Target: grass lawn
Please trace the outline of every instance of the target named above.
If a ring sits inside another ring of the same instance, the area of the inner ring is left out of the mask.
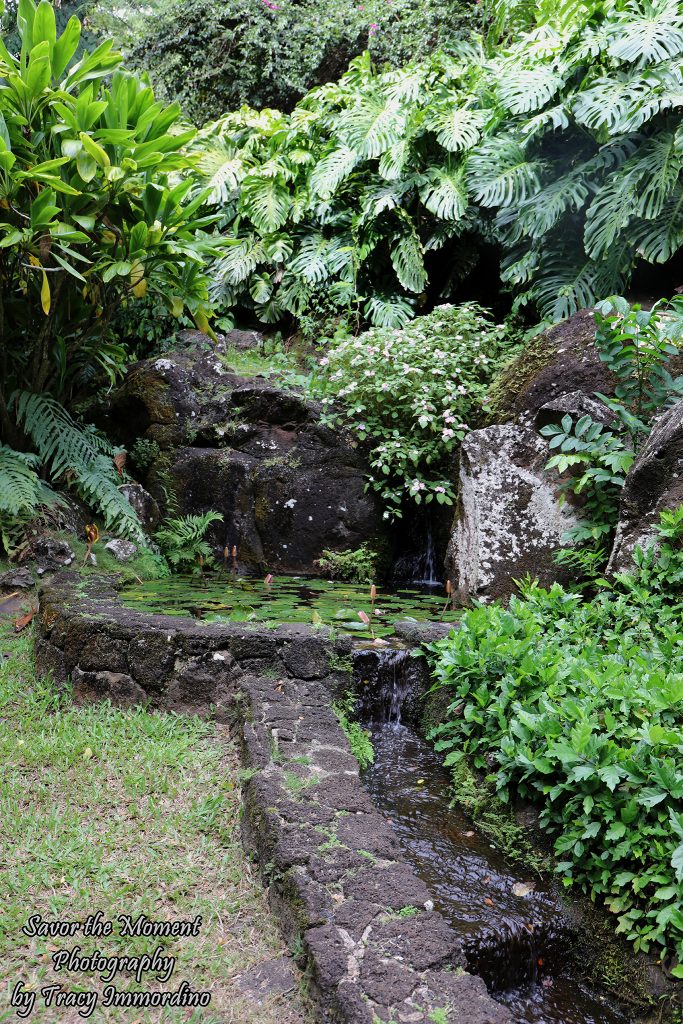
[[[285,952],[256,873],[246,859],[240,844],[238,764],[233,746],[224,728],[195,719],[138,710],[122,711],[104,705],[80,707],[34,675],[31,629],[16,637],[7,618],[0,621],[0,1021],[20,1019],[10,1007],[10,996],[18,980],[34,991],[60,983],[69,991],[97,990],[99,999],[89,1021],[153,1022],[200,1022],[204,1024],[310,1024],[311,1018],[296,975],[285,994],[255,992],[257,965],[275,964]],[[162,955],[177,958],[171,978],[163,983],[147,972],[139,983],[126,971],[107,983],[95,975],[55,969],[53,955],[79,945],[82,957],[97,950],[105,957],[151,955],[158,946]],[[193,991],[211,992],[208,1008],[115,1008],[102,1005],[106,984],[125,990],[176,991],[185,980]],[[82,922],[98,911],[115,926],[109,937],[28,937],[21,931],[31,916]],[[118,914],[166,921],[203,919],[197,937],[123,937],[118,934]],[[81,1022],[77,1007],[46,1008],[39,991],[29,1021]]]

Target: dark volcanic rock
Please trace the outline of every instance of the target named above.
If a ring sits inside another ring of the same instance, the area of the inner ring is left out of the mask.
[[[126,483],[119,488],[133,507],[139,518],[144,530],[148,533],[152,534],[159,524],[161,517],[159,506],[152,495],[138,483]]]
[[[564,577],[553,557],[566,530],[578,521],[576,512],[569,504],[560,505],[557,475],[544,469],[548,456],[547,446],[539,435],[527,428],[505,423],[472,432],[463,441],[460,456],[459,496],[446,565],[458,601],[506,599],[515,591],[514,579],[520,579],[528,574],[545,585]]]
[[[111,400],[109,429],[126,445],[141,437],[157,442],[163,454],[149,469],[145,481],[161,504],[170,482],[181,514],[196,514],[215,508],[225,519],[210,534],[218,550],[238,546],[240,562],[278,571],[316,571],[315,563],[324,549],[343,550],[381,538],[383,530],[379,505],[365,490],[366,467],[350,435],[329,429],[320,422],[320,407],[298,393],[276,386],[264,378],[243,378],[227,370],[222,347],[180,350],[135,364]]]
[[[633,567],[632,556],[636,545],[644,548],[653,541],[660,511],[673,509],[683,504],[683,401],[679,401],[658,420],[627,476],[621,497],[619,519],[613,549],[608,567],[609,572],[629,571]]]

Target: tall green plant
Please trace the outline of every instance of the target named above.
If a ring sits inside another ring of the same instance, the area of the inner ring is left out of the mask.
[[[110,327],[113,313],[149,294],[158,295],[177,316],[187,307],[200,327],[207,329],[208,290],[203,263],[216,249],[204,231],[213,220],[202,211],[202,194],[190,200],[191,178],[178,182],[172,176],[192,165],[182,151],[195,132],[179,128],[179,107],[162,107],[144,78],[124,73],[110,41],[76,59],[82,26],[75,16],[58,35],[54,9],[48,1],[19,0],[16,10],[20,52],[14,56],[0,39],[0,434],[5,472],[23,481],[20,506],[4,489],[0,494],[0,516],[14,524],[28,515],[47,494],[37,472],[61,486],[71,486],[99,510],[107,526],[141,536],[134,512],[122,495],[110,451],[91,429],[82,430],[61,406],[86,389],[113,382],[122,371],[127,354]]]

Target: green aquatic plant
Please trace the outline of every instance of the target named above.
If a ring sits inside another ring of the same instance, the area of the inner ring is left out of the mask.
[[[277,576],[268,587],[260,577],[235,576],[213,573],[201,580],[194,576],[176,575],[168,579],[125,588],[120,595],[126,606],[156,613],[161,612],[174,615],[199,615],[206,621],[240,621],[273,627],[284,622],[312,624],[315,612],[319,628],[325,628],[331,638],[333,630],[365,640],[372,638],[367,626],[358,619],[358,608],[370,607],[369,592],[366,586],[291,577]],[[379,639],[392,635],[394,622],[407,616],[416,621],[434,621],[442,612],[442,599],[436,595],[409,589],[400,589],[394,592],[377,588],[373,632]],[[460,613],[452,609],[445,614],[446,621],[455,621]],[[345,660],[337,663],[342,670],[349,668]]]

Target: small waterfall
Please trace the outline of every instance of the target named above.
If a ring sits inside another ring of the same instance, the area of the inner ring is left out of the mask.
[[[429,520],[425,542],[425,549],[416,562],[415,578],[411,582],[422,585],[437,585],[441,582],[436,575],[436,552],[431,522]]]
[[[395,577],[420,586],[436,586],[440,584],[438,558],[435,542],[431,516],[430,515],[413,524],[414,529],[410,531],[417,541],[422,541],[421,550],[403,553],[398,559],[395,566]]]
[[[399,726],[413,717],[416,704],[422,690],[418,666],[407,648],[380,650],[361,649],[356,651],[354,657],[354,677],[359,698],[359,712],[362,721]]]

